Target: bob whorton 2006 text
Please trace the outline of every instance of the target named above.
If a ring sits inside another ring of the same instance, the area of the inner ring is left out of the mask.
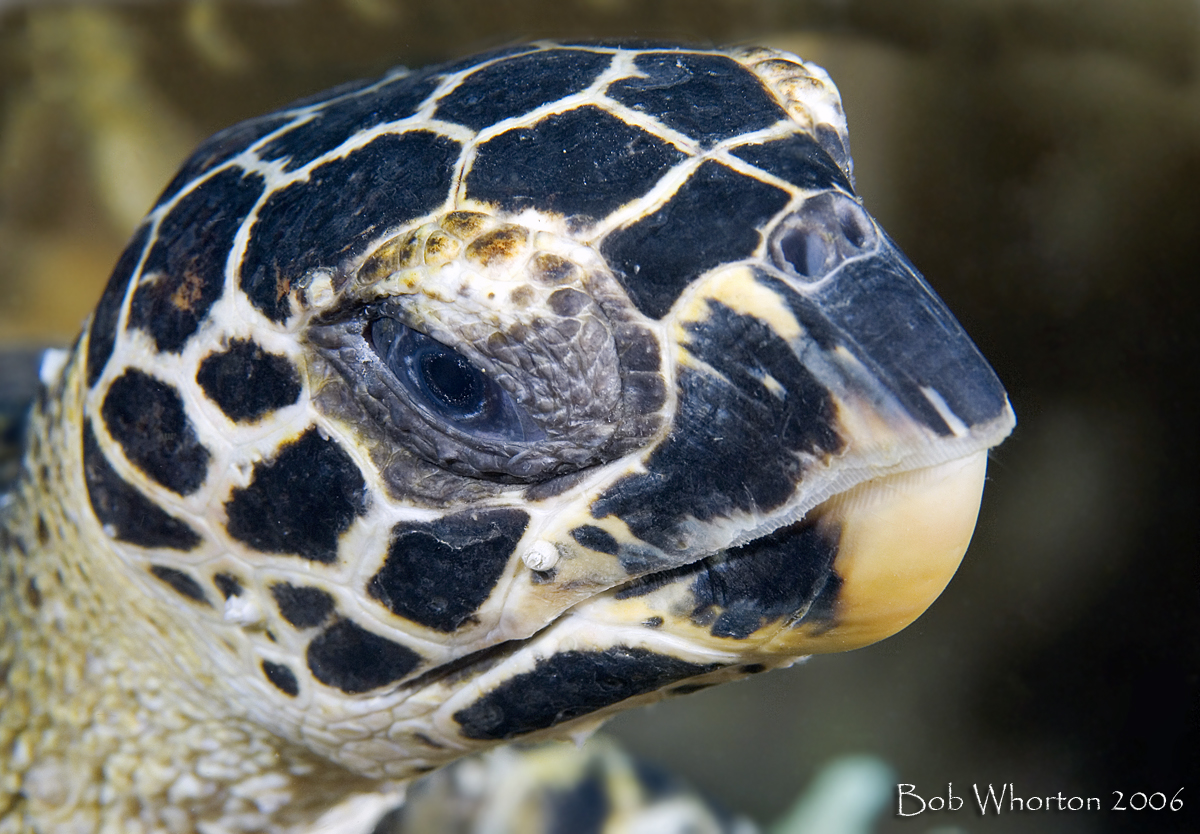
[[[1099,797],[1065,796],[1061,790],[1053,795],[1018,796],[1013,783],[1002,784],[998,790],[990,782],[984,790],[977,784],[972,785],[975,807],[981,815],[1028,811],[1099,811],[1104,808]],[[899,783],[897,789],[896,816],[905,817],[917,816],[928,811],[961,811],[965,806],[964,797],[954,794],[953,783],[948,783],[945,796],[937,795],[926,798],[917,793],[915,784]],[[1109,811],[1179,811],[1183,808],[1182,787],[1169,797],[1165,792],[1159,791],[1150,793],[1139,791],[1128,794],[1122,791],[1112,791],[1113,799]]]

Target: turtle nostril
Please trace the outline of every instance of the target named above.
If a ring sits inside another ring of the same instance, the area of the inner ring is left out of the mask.
[[[855,200],[842,192],[826,191],[809,198],[799,209],[782,220],[772,236],[769,249],[775,265],[784,271],[808,282],[818,281],[838,268],[844,261],[861,255],[873,248],[878,240],[874,222]]]
[[[814,230],[794,229],[779,239],[779,249],[782,256],[797,274],[803,277],[817,278],[824,274],[830,253],[829,246],[824,237]]]
[[[871,222],[862,209],[854,202],[847,199],[836,202],[836,211],[842,235],[856,249],[866,249],[873,237],[873,230]]]

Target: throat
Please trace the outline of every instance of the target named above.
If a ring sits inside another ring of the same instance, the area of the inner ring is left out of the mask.
[[[349,800],[368,793],[386,806],[388,798],[370,780],[354,775],[247,722],[207,715],[162,680],[120,657],[44,655],[37,669],[31,661],[37,642],[17,640],[18,656],[11,659],[0,715],[0,740],[12,754],[0,762],[0,829],[22,831],[105,831],[188,832],[201,830],[290,833],[312,831],[319,819]]]
[[[81,475],[51,449],[72,449],[80,441],[61,405],[35,412],[25,465],[13,491],[0,499],[0,751],[0,827],[1,831],[288,832],[311,831],[321,818],[349,804],[379,815],[400,800],[400,789],[352,773],[232,711],[220,696],[222,686],[217,669],[198,667],[192,680],[183,680],[168,659],[176,637],[169,617],[131,605],[131,594],[105,572],[71,508],[86,500]]]

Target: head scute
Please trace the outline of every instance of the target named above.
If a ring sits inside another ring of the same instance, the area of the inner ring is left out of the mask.
[[[778,99],[790,117],[800,128],[814,137],[844,172],[847,178],[853,181],[853,161],[850,153],[847,124],[839,92],[826,71],[817,65],[779,51],[757,47],[748,47],[733,54],[752,70]]]

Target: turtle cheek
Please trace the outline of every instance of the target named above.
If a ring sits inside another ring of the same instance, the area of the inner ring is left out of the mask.
[[[760,282],[750,267],[734,267],[706,277],[676,310],[671,324],[676,406],[669,433],[645,456],[642,471],[623,476],[601,491],[589,510],[596,520],[616,516],[639,541],[662,554],[658,570],[698,560],[739,540],[756,537],[760,527],[777,528],[803,514],[794,507],[809,470],[821,470],[845,448],[837,399],[824,380],[818,378],[792,343],[802,334],[801,327],[773,289]],[[791,518],[770,521],[775,513]]]

